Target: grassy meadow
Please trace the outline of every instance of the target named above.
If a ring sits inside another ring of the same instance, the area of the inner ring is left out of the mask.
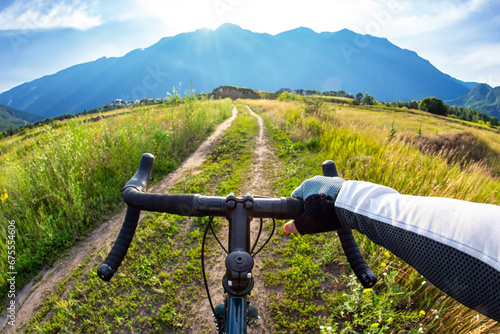
[[[406,194],[448,197],[500,205],[499,154],[500,133],[418,111],[325,103],[314,110],[306,109],[301,101],[237,100],[238,116],[199,170],[178,183],[173,192],[224,196],[231,192],[240,195],[246,192],[243,186],[250,169],[258,123],[246,110],[245,104],[264,118],[270,143],[276,155],[276,161],[270,161],[279,171],[277,176],[267,175],[270,193],[285,197],[305,179],[321,173],[321,163],[329,158],[335,161],[341,177],[384,184]],[[177,107],[153,106],[135,109],[129,113],[95,122],[71,121],[56,129],[50,128],[17,144],[0,157],[1,166],[10,174],[0,176],[0,184],[6,195],[2,203],[2,218],[31,224],[18,224],[18,247],[27,255],[19,255],[19,268],[32,274],[96,224],[100,217],[119,207],[121,186],[132,176],[142,152],[152,152],[156,157],[153,177],[154,181],[177,167],[182,158],[220,121],[230,115],[231,102],[189,102]],[[459,304],[437,290],[419,274],[389,252],[355,233],[360,248],[379,281],[372,289],[363,289],[351,272],[335,233],[301,236],[284,234],[278,221],[277,233],[259,256],[263,263],[257,278],[265,283],[256,299],[265,326],[257,324],[250,333],[490,333],[500,331],[500,325]],[[193,219],[153,213],[146,215],[139,226],[127,257],[111,282],[102,282],[94,272],[108,253],[92,254],[48,295],[27,327],[21,329],[26,333],[214,333],[216,326],[198,313],[207,306],[200,265],[201,238],[208,219]],[[485,159],[470,162],[466,154],[454,158],[455,149],[432,150],[417,145],[419,138],[445,137],[454,132],[471,132],[476,140],[467,149],[479,144]],[[211,238],[208,247],[210,268],[217,261],[216,242]],[[215,219],[216,226],[219,230],[225,221]]]
[[[305,178],[321,173],[321,162],[328,159],[335,160],[341,177],[383,184],[406,194],[448,197],[500,205],[500,181],[497,175],[498,166],[489,165],[485,162],[453,162],[446,155],[454,152],[439,152],[431,155],[402,140],[403,136],[418,136],[415,125],[419,124],[434,135],[450,131],[457,124],[426,114],[410,114],[385,108],[377,110],[327,104],[315,112],[307,114],[300,103],[262,102],[246,101],[264,116],[286,170],[275,184],[281,195],[288,195]],[[333,234],[322,236],[293,237],[274,241],[280,245],[274,250],[275,256],[270,262],[269,284],[277,282],[284,292],[282,298],[272,298],[272,309],[278,324],[275,332],[310,332],[320,330],[325,333],[398,333],[405,331],[412,333],[488,333],[500,330],[500,325],[450,299],[429,284],[416,272],[391,254],[360,235],[356,236],[368,263],[380,279],[373,289],[364,289],[346,269],[346,261]],[[486,130],[477,137],[491,138],[498,143],[498,135]],[[396,134],[390,137],[390,126],[394,122],[398,125]],[[490,147],[494,155],[499,153],[495,143]],[[474,131],[462,125],[459,131]]]
[[[207,101],[184,103],[174,108],[161,105],[140,107],[109,115],[97,121],[95,116],[68,120],[33,130],[29,133],[8,138],[2,145],[0,187],[2,192],[1,221],[16,221],[16,271],[19,273],[16,282],[20,288],[30,277],[91,230],[106,215],[122,206],[121,188],[134,172],[142,153],[151,152],[158,158],[153,177],[158,180],[172,170],[214,130],[215,126],[231,114],[231,101],[216,102]],[[6,254],[6,227],[0,231],[0,247],[2,254]],[[0,264],[2,273],[7,273],[7,257],[1,257]],[[6,277],[1,274],[1,296],[5,297]]]

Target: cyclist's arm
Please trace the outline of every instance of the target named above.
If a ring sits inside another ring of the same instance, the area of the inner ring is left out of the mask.
[[[347,181],[342,186],[335,203],[335,209],[342,227],[348,229],[355,229],[364,234],[374,242],[386,248],[412,266],[430,282],[463,304],[500,322],[500,206],[466,202],[453,199],[402,195],[392,189],[366,182],[354,181]]]

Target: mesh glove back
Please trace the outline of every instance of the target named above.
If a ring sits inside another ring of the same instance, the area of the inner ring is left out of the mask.
[[[311,234],[337,230],[341,228],[335,209],[334,203],[337,195],[342,185],[345,181],[339,177],[334,177],[317,176],[305,181],[297,188],[292,192],[292,197],[304,199],[304,213],[295,219],[295,225],[300,234]]]
[[[314,177],[305,181],[298,187],[292,192],[291,196],[297,198],[303,199],[304,200],[311,195],[316,194],[322,193],[333,198],[335,198],[339,191],[342,185],[345,181],[339,177],[315,176]]]

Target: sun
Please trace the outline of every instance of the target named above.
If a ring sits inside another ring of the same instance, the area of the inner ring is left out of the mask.
[[[230,2],[235,1],[223,0],[210,1],[200,0],[183,1],[179,0],[174,1],[154,0],[143,0],[140,3],[147,15],[152,16],[160,21],[169,32],[171,34],[176,34],[188,31],[192,31],[203,28],[215,29],[227,21],[227,14],[230,10],[231,6]]]

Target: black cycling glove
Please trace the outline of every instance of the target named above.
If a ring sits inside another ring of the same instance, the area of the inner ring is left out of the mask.
[[[292,192],[292,197],[304,199],[304,213],[295,219],[295,226],[300,234],[311,234],[337,230],[341,228],[340,222],[336,213],[334,203],[342,185],[345,181],[338,177],[315,176],[311,179],[305,181],[297,188]]]

